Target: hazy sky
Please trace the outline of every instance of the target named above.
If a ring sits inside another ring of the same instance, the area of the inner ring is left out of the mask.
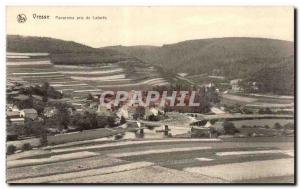
[[[7,7],[7,34],[14,34],[30,36],[42,36],[74,41],[95,47],[99,47],[115,45],[160,45],[174,43],[181,41],[192,39],[227,37],[257,37],[272,38],[293,41],[294,32],[293,7],[30,7]],[[17,23],[17,15],[21,13],[25,14],[28,20],[24,23]],[[49,15],[51,19],[45,20],[33,19],[33,14],[42,15]],[[73,16],[75,20],[59,20],[55,16]],[[77,16],[90,16],[91,20],[77,20]],[[94,20],[93,16],[104,16],[108,19]]]

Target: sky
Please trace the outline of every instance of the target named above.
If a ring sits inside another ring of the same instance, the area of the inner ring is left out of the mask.
[[[30,36],[35,36],[50,37],[69,41],[73,41],[94,47],[99,47],[119,45],[129,46],[138,45],[152,45],[159,46],[165,44],[169,44],[187,40],[209,38],[232,37],[259,37],[294,41],[294,11],[293,7],[194,7],[189,6],[185,7],[54,7],[56,6],[32,7],[28,6],[18,7],[8,6],[6,9],[6,28],[7,34]],[[24,14],[27,18],[25,23],[19,23],[17,20],[17,14]],[[49,15],[49,19],[34,19],[33,14],[40,15]],[[59,19],[56,17],[74,17],[74,19],[70,20]],[[78,20],[77,17],[84,17],[84,20]],[[102,19],[93,19],[93,17],[102,17]],[[87,15],[91,19],[86,19]]]

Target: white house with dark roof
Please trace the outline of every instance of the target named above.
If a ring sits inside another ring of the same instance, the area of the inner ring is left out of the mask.
[[[20,117],[32,119],[32,120],[36,119],[38,115],[36,110],[32,108],[30,109],[24,109],[20,111]]]
[[[9,121],[12,126],[18,126],[16,125],[24,126],[25,122],[25,119],[23,118],[10,118]]]

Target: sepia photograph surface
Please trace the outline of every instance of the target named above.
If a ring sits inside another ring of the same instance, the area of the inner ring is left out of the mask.
[[[157,7],[87,6],[6,6],[6,183],[13,184],[53,183],[85,184],[234,184],[295,184],[295,103],[294,8],[276,6],[220,7],[190,6]]]

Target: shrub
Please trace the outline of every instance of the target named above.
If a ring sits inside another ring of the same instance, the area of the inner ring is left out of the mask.
[[[277,130],[283,129],[283,127],[280,123],[276,122],[274,125],[274,129],[279,129]]]
[[[210,131],[213,137],[217,137],[221,135],[221,134],[216,128],[212,127],[211,126]]]
[[[236,128],[232,122],[225,121],[222,125],[225,132],[225,134],[233,135],[234,134],[238,132],[239,132]]]
[[[285,130],[286,129],[290,130],[294,130],[294,124],[290,122],[284,125]]]
[[[151,115],[148,117],[149,121],[159,121],[159,117],[152,114],[153,115]]]
[[[119,140],[123,138],[124,136],[124,134],[118,134],[114,136],[114,140]]]
[[[24,143],[22,147],[22,151],[27,151],[32,149],[32,147],[30,143]]]
[[[95,98],[92,96],[93,95],[89,93],[87,97],[87,100],[93,100]]]
[[[247,133],[248,138],[249,137],[252,137],[253,133],[251,132]]]
[[[266,109],[260,108],[262,109],[259,109],[258,113],[261,114],[273,114],[273,113],[270,108],[264,108]]]
[[[48,142],[46,133],[44,134],[42,134],[40,140],[41,147],[42,146],[47,146]]]
[[[264,128],[269,129],[270,128],[269,125],[265,125]]]
[[[9,155],[14,154],[16,150],[16,146],[12,145],[9,145],[7,148],[7,155]]]
[[[253,114],[253,111],[249,109],[245,108],[243,108],[242,111],[244,114]]]
[[[154,130],[155,127],[153,126],[146,125],[147,129],[152,130]]]
[[[126,121],[125,117],[121,116],[120,123],[121,125],[126,123]]]

